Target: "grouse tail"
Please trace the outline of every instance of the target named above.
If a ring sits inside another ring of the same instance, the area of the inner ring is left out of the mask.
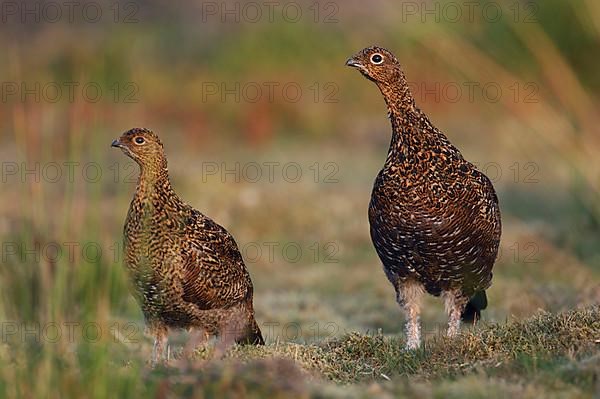
[[[474,324],[481,318],[481,311],[487,307],[487,297],[486,292],[482,290],[483,291],[477,291],[467,304],[461,315],[462,322]]]

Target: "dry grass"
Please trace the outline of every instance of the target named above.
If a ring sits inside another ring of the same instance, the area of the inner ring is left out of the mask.
[[[466,397],[479,397],[489,386],[494,386],[500,391],[495,393],[498,398],[510,393],[520,393],[527,397],[552,397],[585,395],[600,389],[598,378],[600,371],[600,308],[596,306],[558,314],[541,313],[530,319],[502,324],[490,324],[463,333],[455,339],[437,338],[429,340],[423,349],[416,351],[403,351],[404,341],[396,337],[351,333],[339,338],[311,345],[287,344],[272,344],[265,347],[233,347],[224,360],[210,360],[210,351],[199,354],[193,359],[175,361],[176,368],[165,368],[146,377],[153,379],[160,375],[160,387],[181,394],[190,393],[196,388],[205,397],[225,393],[233,396],[242,394],[248,397],[258,397],[262,395],[319,396],[319,392],[336,392],[359,396],[372,393],[393,395],[401,393],[434,397],[443,393]],[[343,392],[330,382],[349,384]]]

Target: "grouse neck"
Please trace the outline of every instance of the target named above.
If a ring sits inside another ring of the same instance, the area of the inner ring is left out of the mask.
[[[415,149],[420,147],[421,138],[419,132],[419,128],[420,120],[425,117],[420,110],[416,107],[414,98],[405,79],[401,76],[399,79],[391,84],[381,84],[379,87],[383,95],[385,100],[392,129],[392,135],[386,164],[393,164],[402,163],[417,155]]]
[[[162,197],[170,197],[175,195],[170,183],[166,161],[165,159],[160,166],[150,167],[144,165],[140,165],[140,172],[137,185],[136,196],[144,198],[149,198],[153,195],[159,194]]]
[[[405,77],[401,74],[398,74],[397,78],[393,81],[388,83],[378,83],[378,86],[385,100],[389,112],[401,116],[416,111],[415,101]]]

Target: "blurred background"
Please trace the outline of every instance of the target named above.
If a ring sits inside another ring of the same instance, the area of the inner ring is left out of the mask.
[[[373,181],[384,161],[391,135],[384,102],[376,87],[343,63],[361,48],[375,44],[391,49],[403,65],[417,102],[439,129],[495,183],[503,213],[503,238],[484,320],[500,322],[530,316],[541,309],[555,312],[600,301],[600,135],[598,53],[600,49],[600,3],[593,0],[476,2],[428,1],[284,1],[280,2],[208,1],[172,2],[69,2],[1,1],[0,126],[1,191],[0,206],[2,355],[3,362],[15,365],[0,372],[0,388],[6,393],[35,394],[44,385],[27,386],[30,374],[57,386],[96,384],[98,395],[119,388],[123,394],[140,388],[134,371],[143,369],[152,344],[143,336],[143,316],[129,293],[121,262],[122,225],[136,184],[137,166],[109,143],[131,127],[149,127],[164,141],[173,187],[183,199],[224,226],[235,236],[254,281],[256,314],[268,342],[316,342],[352,331],[402,334],[404,321],[368,236],[367,208]],[[427,298],[423,318],[426,334],[435,335],[444,328],[446,318],[439,298]]]

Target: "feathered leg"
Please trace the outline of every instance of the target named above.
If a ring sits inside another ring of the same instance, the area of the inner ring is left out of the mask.
[[[165,350],[168,349],[168,328],[162,324],[153,323],[147,326],[149,334],[154,337],[154,341],[151,362],[151,366],[154,367],[160,362],[162,362],[169,359],[165,359]],[[168,358],[168,352],[167,355]]]
[[[420,313],[421,301],[424,290],[422,284],[414,281],[405,281],[396,283],[397,302],[403,307],[406,314],[407,321],[406,328],[407,341],[406,348],[410,350],[419,348],[421,339]]]
[[[469,299],[463,295],[459,290],[452,290],[450,291],[444,291],[442,295],[444,299],[445,308],[449,318],[447,334],[449,337],[453,337],[457,335],[460,329],[461,316]]]
[[[251,303],[232,307],[227,309],[220,309],[204,310],[198,309],[192,304],[187,304],[186,312],[192,316],[193,324],[204,329],[208,335],[215,336],[219,336],[219,340],[222,346],[229,346],[236,343],[246,344],[263,345],[264,341],[259,327],[254,318],[254,314]]]

